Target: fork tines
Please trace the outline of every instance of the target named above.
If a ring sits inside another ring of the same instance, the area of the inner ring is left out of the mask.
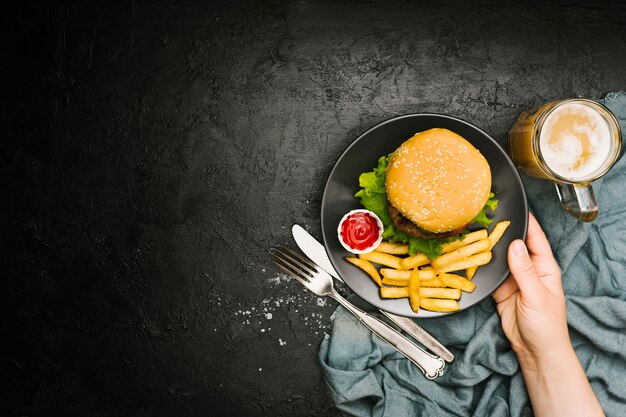
[[[318,272],[315,265],[301,255],[291,249],[281,245],[276,246],[278,247],[272,249],[270,253],[272,256],[272,262],[275,264],[289,275],[297,279],[303,283],[310,282],[310,279],[315,277]]]

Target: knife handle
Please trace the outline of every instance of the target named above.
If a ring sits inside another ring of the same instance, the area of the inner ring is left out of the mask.
[[[436,339],[414,321],[409,318],[400,316],[380,310],[386,317],[434,353],[438,355],[447,362],[451,362],[454,361],[454,355]]]
[[[368,328],[376,335],[396,348],[396,349],[410,360],[422,371],[426,378],[432,380],[442,375],[445,364],[444,360],[428,353],[394,329],[380,320],[357,308],[340,295],[334,289],[331,296],[337,300],[340,304],[353,314]]]

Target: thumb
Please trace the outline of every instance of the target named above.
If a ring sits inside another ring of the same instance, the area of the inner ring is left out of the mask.
[[[519,288],[522,297],[528,299],[538,299],[545,289],[540,281],[534,265],[529,256],[527,248],[524,242],[518,239],[512,242],[509,247],[508,256],[508,261],[511,274],[514,278]]]

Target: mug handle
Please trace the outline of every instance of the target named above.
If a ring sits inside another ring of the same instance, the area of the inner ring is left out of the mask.
[[[573,184],[554,182],[560,202],[565,211],[572,216],[584,222],[591,222],[598,216],[598,207],[591,184],[581,184],[577,185]]]

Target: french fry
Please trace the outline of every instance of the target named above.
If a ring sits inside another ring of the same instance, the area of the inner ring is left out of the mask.
[[[372,262],[383,265],[388,266],[395,269],[405,269],[400,267],[400,263],[402,259],[396,256],[385,253],[374,251],[362,254],[359,254],[359,258]]]
[[[512,222],[508,221],[504,221],[497,223],[491,233],[490,233],[488,238],[490,242],[490,246],[489,249],[490,251],[496,244],[502,236],[510,224]]]
[[[369,261],[362,259],[354,257],[346,257],[345,259],[349,262],[360,268],[368,274],[374,281],[379,287],[382,286],[382,280],[379,273],[373,265]]]
[[[467,279],[471,281],[473,278],[478,268],[477,266],[472,266],[474,267],[467,268],[466,271],[466,275]]]
[[[418,274],[421,280],[432,279],[436,276],[436,273],[434,269],[429,269],[431,270],[418,270]]]
[[[426,265],[421,267],[420,266],[420,270],[425,271],[433,271],[434,273],[435,269],[435,268],[430,265]]]
[[[381,267],[380,272],[383,277],[392,278],[409,279],[410,277],[411,271],[405,270],[401,270],[386,268],[382,268]]]
[[[420,298],[420,307],[427,310],[438,312],[450,312],[459,310],[460,308],[457,301],[448,299]]]
[[[404,286],[408,286],[412,271],[397,270],[381,268],[381,273],[383,274],[382,283],[383,285]],[[425,282],[428,281],[432,281],[435,277],[434,271],[419,271],[418,269],[417,273],[420,279]]]
[[[409,291],[408,287],[381,287],[380,292],[381,298],[405,298],[409,297]]]
[[[477,231],[466,234],[463,239],[447,243],[442,244],[442,254],[448,253],[453,251],[459,248],[475,242],[488,237],[487,229],[482,229]]]
[[[401,287],[407,287],[409,284],[409,278],[396,278],[383,276],[382,280],[382,284],[385,285],[389,285]]]
[[[455,274],[451,274],[443,273],[437,277],[448,287],[454,288],[470,293],[474,291],[477,286],[469,280],[460,276]]]
[[[421,293],[420,295],[421,288],[420,290],[420,282],[419,271],[416,266],[411,272],[408,289],[409,289],[409,302],[412,310],[417,314],[419,310],[420,300]]]
[[[435,278],[427,280],[421,280],[421,286],[424,287],[446,287],[446,285],[440,278],[436,276]]]
[[[401,270],[386,268],[380,268],[380,273],[384,276],[382,277],[409,279],[412,271],[405,270]],[[420,279],[431,279],[435,277],[435,270],[418,270],[418,272]]]
[[[376,247],[375,251],[396,255],[404,255],[408,254],[408,244],[403,244],[390,242],[382,241],[378,247]]]
[[[474,254],[488,250],[490,243],[489,238],[485,238],[440,256],[432,261],[431,264],[435,269],[439,270],[446,265],[460,261]]]
[[[450,299],[459,300],[461,296],[461,290],[456,288],[426,287],[420,287],[419,290],[419,297],[431,298]],[[409,285],[409,293],[411,296],[411,289]]]
[[[506,229],[507,229],[511,222],[509,221],[504,221],[497,223],[497,224],[489,235],[488,238],[490,242],[489,250],[492,250],[504,233]],[[475,267],[467,268],[466,271],[466,276],[468,280],[472,280],[475,275],[478,268],[476,265]]]
[[[439,274],[440,273],[463,270],[473,266],[477,266],[484,265],[490,262],[492,256],[492,252],[482,252],[471,256],[463,260],[449,264],[448,264],[437,270]]]
[[[430,263],[429,258],[425,255],[421,253],[416,254],[402,259],[400,264],[401,268],[396,269],[403,269],[408,270]]]

